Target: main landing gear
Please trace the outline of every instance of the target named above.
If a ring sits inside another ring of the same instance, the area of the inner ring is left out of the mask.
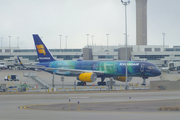
[[[98,86],[105,86],[106,84],[106,82],[104,82],[105,78],[106,77],[101,77],[101,82],[98,82]]]
[[[77,82],[77,86],[86,86],[86,82]]]
[[[143,77],[143,83],[140,85],[145,86],[146,86],[146,79],[148,79],[148,77]]]
[[[104,82],[105,78],[106,77],[101,77],[101,82],[96,83],[99,85],[97,86],[105,86],[106,84],[106,82]],[[86,86],[86,82],[77,82],[77,86]]]

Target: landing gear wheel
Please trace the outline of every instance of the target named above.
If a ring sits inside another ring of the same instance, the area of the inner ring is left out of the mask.
[[[98,86],[105,86],[106,84],[106,82],[98,82]]]
[[[147,85],[143,83],[140,85],[145,86]]]
[[[106,84],[106,82],[104,82],[105,78],[106,77],[101,77],[101,82],[96,83],[99,85],[97,86],[105,86]]]
[[[86,86],[86,81],[85,83],[84,81],[82,86]]]
[[[106,84],[106,82],[103,82],[104,87]]]
[[[100,86],[100,82],[98,82],[98,86]]]
[[[77,82],[77,86],[86,86],[86,82]]]
[[[145,86],[146,86],[146,79],[148,79],[144,77],[143,79],[143,83],[140,85]]]

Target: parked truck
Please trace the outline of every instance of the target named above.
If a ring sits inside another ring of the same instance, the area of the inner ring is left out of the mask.
[[[19,81],[19,75],[9,75],[4,77],[4,81]]]

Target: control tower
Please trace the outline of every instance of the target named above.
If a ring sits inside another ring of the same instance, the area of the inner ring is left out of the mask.
[[[136,0],[136,45],[147,45],[147,0]]]

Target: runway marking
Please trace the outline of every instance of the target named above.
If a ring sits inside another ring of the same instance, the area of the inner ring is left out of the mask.
[[[91,97],[68,97],[70,100],[70,98],[73,99],[87,99]]]

